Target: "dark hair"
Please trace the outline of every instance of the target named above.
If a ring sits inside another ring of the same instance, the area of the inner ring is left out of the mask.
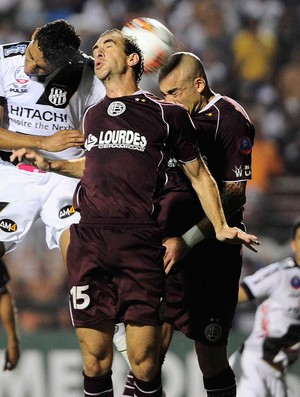
[[[61,67],[71,61],[77,53],[81,43],[81,38],[75,28],[63,19],[60,19],[49,23],[38,29],[33,39],[38,42],[38,46],[41,51],[46,62],[57,67]]]
[[[143,53],[136,40],[134,37],[123,34],[121,30],[120,30],[116,28],[112,29],[109,29],[103,32],[100,36],[101,37],[113,33],[115,33],[121,36],[123,40],[122,39],[124,46],[124,52],[127,56],[133,53],[137,53],[139,57],[139,61],[138,62],[133,68],[136,78],[136,82],[139,83],[142,77],[144,69],[144,60]]]
[[[180,62],[184,54],[182,53],[176,53],[171,55],[170,55],[165,62],[160,68],[158,72],[158,82],[159,82],[163,79],[171,72],[175,69]]]
[[[170,73],[178,66],[184,56],[188,56],[191,58],[190,59],[194,61],[195,69],[195,77],[202,77],[205,81],[208,86],[208,84],[207,77],[201,60],[193,54],[188,52],[185,52],[181,51],[183,52],[177,52],[170,55],[161,67],[158,72],[158,82],[160,82]]]
[[[298,228],[300,228],[300,218],[297,218],[294,222],[292,228],[292,237],[293,241],[295,239]]]

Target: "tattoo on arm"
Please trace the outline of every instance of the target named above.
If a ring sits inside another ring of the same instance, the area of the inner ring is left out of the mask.
[[[245,204],[246,200],[246,184],[245,180],[240,182],[236,182],[224,183],[223,188],[220,194],[225,215],[228,220],[235,213]]]

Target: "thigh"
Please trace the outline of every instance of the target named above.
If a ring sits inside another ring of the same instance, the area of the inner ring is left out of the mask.
[[[163,263],[163,250],[160,230],[150,225],[143,225],[140,227],[124,226],[122,225],[116,230],[109,231],[107,235],[107,241],[115,241],[110,246],[112,251],[111,256],[111,268],[113,272],[113,282],[116,286],[118,290],[118,318],[126,323],[136,323],[145,325],[156,326],[161,325],[164,319],[164,301],[165,275]]]
[[[78,179],[55,174],[51,173],[49,179],[45,185],[43,186],[44,200],[41,212],[41,218],[46,227],[46,241],[49,249],[58,248],[60,247],[60,238],[64,230],[70,227],[71,224],[79,222],[80,217],[79,212],[76,212],[73,205],[73,197],[75,189],[78,183]]]
[[[119,225],[111,226],[91,227],[81,223],[71,225],[70,232],[70,243],[67,255],[69,288],[71,295],[71,307],[75,326],[82,326],[87,325],[96,327],[99,320],[110,319],[116,322],[135,323],[154,326],[162,325],[163,319],[165,274],[163,264],[163,251],[159,230],[157,231],[158,235],[148,228]]]
[[[35,220],[40,216],[41,206],[41,201],[42,193],[39,186],[39,182],[47,178],[47,174],[36,174],[32,172],[22,171],[9,163],[0,164],[0,184],[1,196],[0,219],[0,241],[20,243],[24,238]]]
[[[237,303],[239,281],[242,263],[241,246],[225,243],[221,243],[215,239],[207,239],[196,246],[192,252],[192,256],[186,259],[186,264],[184,268],[185,274],[185,298],[187,302],[190,317],[189,329],[186,334],[193,339],[212,346],[218,346],[227,345],[229,333],[234,315]]]
[[[87,327],[97,329],[103,320],[110,320],[115,322],[116,318],[118,300],[117,297],[117,290],[112,281],[109,258],[111,254],[101,233],[91,228],[82,227],[78,224],[73,224],[70,228],[70,242],[67,253],[68,283],[70,298],[70,306],[72,322],[76,327]]]

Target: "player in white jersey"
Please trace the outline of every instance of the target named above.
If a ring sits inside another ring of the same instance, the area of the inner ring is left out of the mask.
[[[24,163],[15,165],[9,162],[11,151],[25,146],[34,148],[50,159],[75,159],[83,156],[83,138],[80,129],[81,118],[85,109],[100,100],[105,94],[104,86],[94,75],[93,58],[87,56],[79,50],[81,40],[75,28],[62,19],[48,23],[33,33],[32,41],[6,44],[0,46],[0,130],[0,202],[0,256],[11,250],[22,241],[34,222],[40,217],[46,227],[46,240],[50,249],[60,246],[64,259],[69,240],[68,227],[79,220],[79,214],[75,212],[72,203],[72,197],[78,180],[49,172],[42,172],[31,165]]]
[[[291,247],[295,255],[271,264],[244,278],[241,283],[239,293],[239,303],[255,299],[260,301],[255,314],[253,330],[241,347],[240,351],[233,354],[230,360],[232,364],[237,357],[240,362],[241,374],[238,384],[238,397],[288,397],[288,392],[286,382],[286,371],[289,365],[295,361],[299,355],[300,329],[300,219],[293,224]]]

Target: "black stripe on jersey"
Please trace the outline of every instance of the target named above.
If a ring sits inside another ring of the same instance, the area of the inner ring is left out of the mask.
[[[93,69],[93,60],[92,58],[80,53],[72,62],[62,68],[49,82],[46,86],[44,92],[38,100],[36,104],[47,105],[57,108],[66,108],[71,98],[74,94],[78,88],[82,78],[83,70],[86,64]],[[53,91],[57,91],[57,95],[66,95],[66,101],[65,99],[61,105],[59,102],[55,103],[48,98],[53,95]]]
[[[83,71],[84,63],[80,64],[69,64],[64,67],[60,70],[46,86],[42,96],[38,99],[37,104],[53,106],[55,108],[64,108],[68,105],[71,98],[74,94],[78,88],[81,80]],[[49,98],[52,95],[53,91],[57,91],[59,96],[59,92],[63,93],[63,95],[66,95],[66,99],[61,103],[56,103],[51,102]]]
[[[287,349],[300,341],[300,325],[296,324],[292,324],[288,329],[286,334],[285,334],[280,337],[267,337],[263,344],[263,357],[266,361],[273,362],[274,357],[276,356],[281,349]]]
[[[28,41],[24,42],[20,42],[3,45],[3,52],[4,58],[12,57],[15,56],[20,55],[24,55],[29,42]]]

